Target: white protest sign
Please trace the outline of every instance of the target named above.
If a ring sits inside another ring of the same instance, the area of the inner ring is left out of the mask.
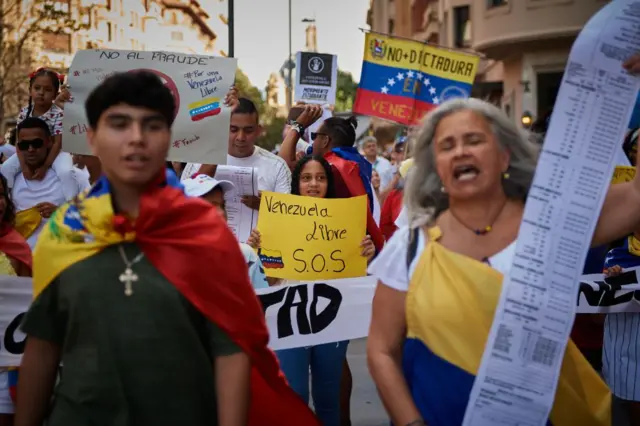
[[[20,365],[21,356],[24,351],[24,346],[25,336],[19,329],[20,324],[24,315],[32,301],[32,282],[31,278],[16,277],[10,276],[0,276],[0,369],[4,367],[15,367]]]
[[[312,104],[327,104],[334,105],[336,100],[337,78],[337,55],[323,54],[311,52],[298,52],[296,56],[296,79],[294,101],[299,101]]]
[[[371,306],[377,281],[373,276],[356,278],[271,287],[257,292],[266,314],[266,320],[270,335],[269,347],[275,350],[310,346],[359,338],[367,336],[371,317]]]
[[[270,335],[270,346],[273,350],[308,346],[358,338],[367,336],[371,315],[371,305],[377,281],[372,277],[357,278],[271,287],[257,292],[263,306]],[[19,330],[19,326],[25,313],[32,301],[32,283],[30,278],[23,278],[0,276],[0,347],[0,367],[19,366],[24,347],[25,336]]]
[[[371,318],[371,307],[377,282],[373,276],[348,279],[287,285],[258,290],[257,294],[263,306],[270,337],[269,347],[276,350],[308,346],[367,337]],[[19,330],[19,325],[32,300],[32,279],[3,276],[0,281],[0,367],[18,366],[24,349],[24,336]],[[619,279],[636,282],[623,285],[622,289],[615,290],[617,285],[605,284],[601,274],[582,275],[577,309],[577,313],[599,313],[640,312],[640,286],[634,271],[632,276],[628,275]]]
[[[177,53],[112,50],[81,50],[76,53],[69,71],[68,82],[74,100],[65,104],[63,127],[63,149],[68,152],[79,154],[91,154],[86,139],[86,133],[89,126],[85,113],[84,104],[90,92],[107,77],[116,72],[127,72],[139,70],[146,70],[158,75],[171,92],[176,102],[176,107],[174,115],[173,136],[168,159],[174,161],[214,164],[226,164],[230,116],[231,110],[224,105],[224,99],[234,82],[237,65],[237,59]]]
[[[578,302],[577,313],[589,313],[598,314],[607,313],[640,312],[640,285],[638,277],[639,268],[626,269],[625,272],[618,276],[605,278],[603,274],[591,274],[582,276],[580,282],[580,289],[578,295]]]

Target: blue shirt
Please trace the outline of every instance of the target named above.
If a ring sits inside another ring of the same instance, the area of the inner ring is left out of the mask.
[[[257,254],[252,247],[244,243],[240,243],[240,247],[247,263],[249,278],[254,289],[260,289],[269,287],[264,270],[264,268]]]

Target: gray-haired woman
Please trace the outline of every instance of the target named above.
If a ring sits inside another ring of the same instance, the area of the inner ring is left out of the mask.
[[[499,297],[503,275],[508,273],[515,250],[515,244],[537,160],[537,148],[502,111],[490,104],[476,99],[458,99],[444,103],[426,117],[416,141],[414,153],[415,165],[409,175],[404,195],[412,228],[405,227],[396,232],[369,270],[379,281],[374,300],[372,320],[368,343],[369,368],[388,412],[395,425],[455,426],[462,423],[471,388],[480,363]],[[610,392],[573,344],[569,343],[550,421],[554,426],[573,425],[604,425],[610,422]],[[633,182],[617,185],[609,190],[593,239],[593,245],[612,241],[640,228],[640,177]],[[625,209],[616,208],[624,203]]]

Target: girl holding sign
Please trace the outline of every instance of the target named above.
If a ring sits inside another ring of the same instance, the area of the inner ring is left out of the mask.
[[[341,386],[348,345],[349,341],[342,341],[307,347],[295,348],[276,351],[281,368],[294,391],[308,403],[309,399],[309,374],[311,374],[311,388],[316,414],[324,426],[341,426]],[[309,197],[322,198],[335,198],[335,192],[331,167],[325,159],[319,156],[305,156],[296,165],[292,174],[291,194]],[[375,253],[375,247],[371,238],[368,234],[362,241],[362,255],[368,259],[372,259]],[[260,234],[258,230],[254,230],[247,243],[256,249],[260,247]],[[280,284],[288,285],[296,283],[285,281]]]

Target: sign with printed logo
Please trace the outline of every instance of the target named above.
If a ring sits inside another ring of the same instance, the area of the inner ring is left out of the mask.
[[[323,54],[312,52],[298,52],[296,59],[297,69],[296,73],[295,100],[307,103],[324,104],[335,104],[337,80],[337,55]]]
[[[155,74],[172,94],[175,103],[169,160],[174,161],[213,164],[226,164],[227,143],[231,110],[224,105],[224,99],[234,82],[237,65],[237,59],[177,53],[115,50],[83,50],[76,53],[69,71],[68,84],[74,100],[65,104],[63,128],[63,150],[77,154],[91,154],[86,138],[89,125],[85,113],[84,104],[91,91],[112,74],[120,72],[133,72],[146,71]]]

